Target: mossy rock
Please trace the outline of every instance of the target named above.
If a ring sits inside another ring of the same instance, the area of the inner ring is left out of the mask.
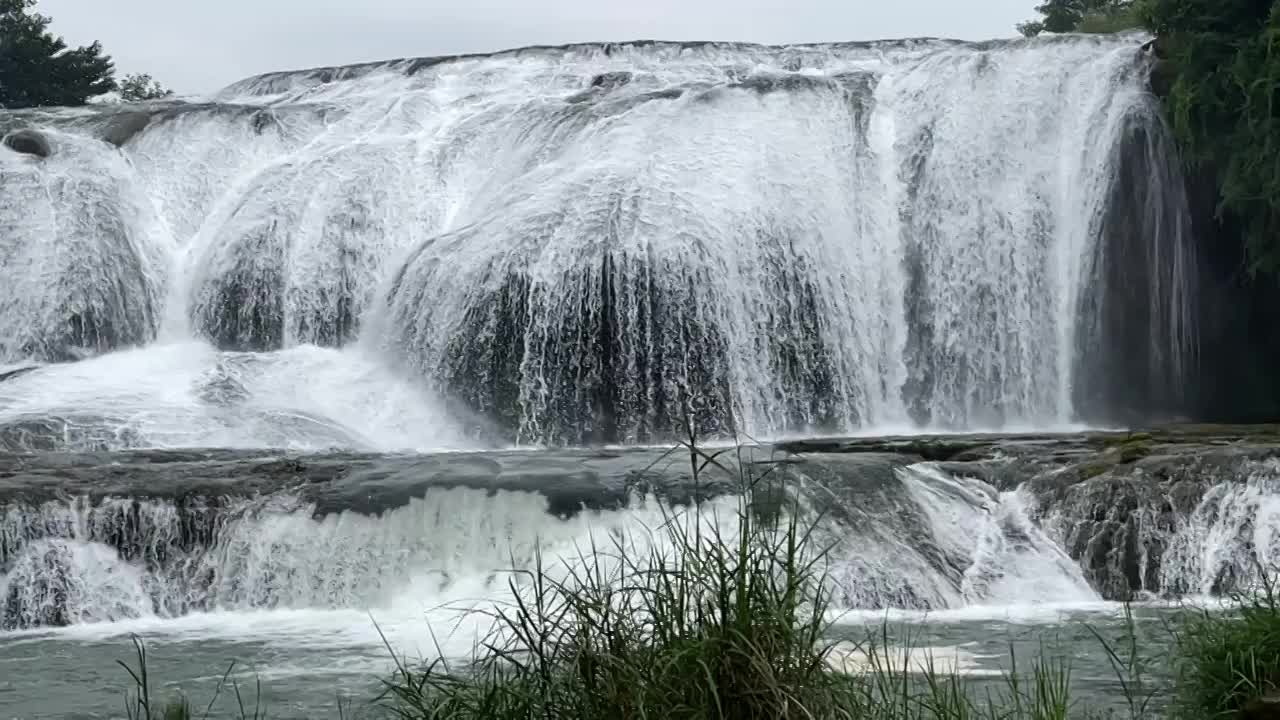
[[[1119,454],[1121,463],[1129,464],[1138,461],[1148,456],[1152,453],[1153,443],[1149,440],[1136,440],[1120,445],[1116,450]]]
[[[985,442],[961,439],[929,438],[907,442],[903,447],[908,453],[917,455],[929,462],[944,462],[952,460],[958,456],[989,444]]]
[[[1129,464],[1145,458],[1151,454],[1157,442],[1153,435],[1147,432],[1137,432],[1121,435],[1104,436],[1101,440],[1104,455],[1116,457],[1114,463],[1123,464]]]
[[[1099,459],[1094,461],[1083,463],[1076,467],[1077,473],[1081,481],[1089,480],[1105,474],[1115,467],[1117,463],[1104,459]]]

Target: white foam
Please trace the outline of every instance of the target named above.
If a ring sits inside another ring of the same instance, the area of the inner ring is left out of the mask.
[[[72,428],[83,426],[88,446],[169,448],[176,447],[280,448],[296,450],[348,449],[386,452],[464,449],[477,447],[462,435],[433,394],[354,347],[341,350],[303,346],[272,353],[222,353],[201,342],[184,341],[116,352],[76,363],[44,366],[0,384],[0,424],[50,417],[69,418]]]

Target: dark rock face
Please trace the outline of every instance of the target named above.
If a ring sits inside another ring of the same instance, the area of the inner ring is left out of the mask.
[[[1189,444],[1157,447],[1141,459],[1127,459],[1123,447],[1112,448],[1099,455],[1038,476],[1028,484],[1036,494],[1041,520],[1056,529],[1067,553],[1078,562],[1092,586],[1108,600],[1127,600],[1150,596],[1173,598],[1191,594],[1225,595],[1240,589],[1255,575],[1252,532],[1258,510],[1248,496],[1256,474],[1275,475],[1266,463],[1280,456],[1280,446],[1273,437],[1261,443],[1235,446]],[[1216,536],[1213,558],[1206,560],[1204,543]]]
[[[368,279],[376,262],[370,251],[357,243],[343,244],[330,241],[355,227],[356,219],[334,216],[325,227],[322,239],[332,247],[334,269],[304,288],[290,276],[284,253],[290,240],[277,234],[274,221],[219,249],[228,260],[218,275],[208,278],[194,308],[194,320],[203,333],[220,349],[240,351],[266,351],[282,349],[287,338],[329,347],[339,347],[354,339],[371,284]]]
[[[150,124],[152,116],[150,112],[140,111],[129,111],[116,113],[106,118],[99,132],[99,138],[117,147],[121,147]]]
[[[1196,480],[1164,483],[1138,476],[1102,476],[1039,496],[1043,513],[1060,517],[1065,551],[1080,564],[1091,585],[1106,599],[1131,600],[1143,593],[1162,594],[1161,562],[1168,538],[1177,533],[1180,519],[1190,515],[1202,498],[1206,485]]]
[[[205,335],[220,349],[239,351],[267,351],[280,349],[284,343],[284,241],[275,236],[277,224],[273,222],[267,226],[246,234],[225,251],[233,260],[218,276],[208,281],[194,308],[194,318]]]
[[[1274,370],[1280,363],[1280,291],[1280,276],[1248,272],[1242,222],[1229,213],[1218,213],[1219,199],[1215,169],[1205,166],[1191,173],[1187,178],[1194,233],[1200,253],[1199,267],[1201,295],[1198,307],[1200,333],[1199,368],[1192,384],[1194,417],[1213,422],[1270,422],[1280,419],[1280,377]]]
[[[606,252],[575,264],[556,285],[535,282],[519,271],[494,270],[504,276],[471,293],[464,322],[454,330],[441,354],[433,348],[438,323],[452,323],[433,300],[442,270],[438,260],[425,252],[411,258],[392,288],[391,300],[401,343],[453,398],[521,440],[566,445],[607,442],[642,442],[688,437],[690,429],[699,437],[727,436],[734,432],[725,419],[733,417],[726,329],[701,302],[698,285],[709,279],[689,277],[677,260]],[[786,421],[795,426],[825,426],[848,407],[834,391],[834,363],[818,332],[820,293],[800,259],[779,257],[768,269],[776,286],[789,288],[794,311],[762,318],[761,342],[768,346],[772,375],[786,404]]]
[[[1101,226],[1102,239],[1087,271],[1096,281],[1081,296],[1075,395],[1073,404],[1078,415],[1088,422],[1138,424],[1185,412],[1190,401],[1183,391],[1193,374],[1197,332],[1193,304],[1197,298],[1197,256],[1186,207],[1183,181],[1175,159],[1168,156],[1172,144],[1155,115],[1155,106],[1141,107],[1127,118],[1124,136],[1115,151],[1119,165],[1113,179]]]
[[[4,137],[3,143],[10,149],[19,153],[31,155],[42,158],[48,158],[52,153],[52,148],[47,138],[37,130],[31,129],[22,129],[10,133]]]
[[[1198,343],[1196,365],[1187,382],[1187,413],[1205,422],[1234,423],[1272,422],[1280,418],[1280,379],[1272,369],[1280,365],[1280,334],[1274,331],[1280,324],[1280,276],[1249,271],[1241,218],[1220,209],[1219,171],[1209,162],[1187,169],[1184,179],[1196,256],[1198,292],[1195,305]],[[1158,38],[1144,47],[1151,59],[1150,86],[1157,98],[1166,99],[1177,74]]]

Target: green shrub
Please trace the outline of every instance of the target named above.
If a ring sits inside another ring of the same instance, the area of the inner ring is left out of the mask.
[[[1184,720],[1248,717],[1242,714],[1250,705],[1275,693],[1280,686],[1280,613],[1274,584],[1267,578],[1262,592],[1236,598],[1239,609],[1226,613],[1209,610],[1189,612],[1177,626],[1177,648],[1174,717]]]
[[[1077,32],[1092,34],[1106,34],[1124,32],[1143,28],[1142,22],[1130,5],[1113,11],[1086,14],[1081,20],[1077,28]]]

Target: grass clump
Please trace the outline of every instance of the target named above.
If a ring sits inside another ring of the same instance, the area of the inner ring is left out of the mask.
[[[1176,627],[1175,693],[1172,716],[1180,720],[1211,720],[1217,718],[1280,718],[1280,602],[1273,577],[1264,576],[1261,591],[1237,597],[1238,610],[1229,613],[1206,611],[1190,612]]]
[[[384,707],[400,718],[729,718],[752,720],[848,716],[841,709],[848,683],[828,668],[829,646],[823,644],[830,598],[821,566],[823,552],[813,552],[809,526],[800,526],[796,510],[766,514],[752,513],[748,499],[766,480],[749,481],[734,518],[720,518],[706,509],[664,510],[662,526],[642,537],[612,537],[610,547],[589,547],[571,562],[550,563],[539,555],[533,569],[515,573],[509,584],[514,602],[493,611],[494,629],[478,646],[476,657],[467,667],[454,668],[442,661],[420,669],[401,662],[381,701]],[[722,468],[717,457],[689,446],[695,473]]]

